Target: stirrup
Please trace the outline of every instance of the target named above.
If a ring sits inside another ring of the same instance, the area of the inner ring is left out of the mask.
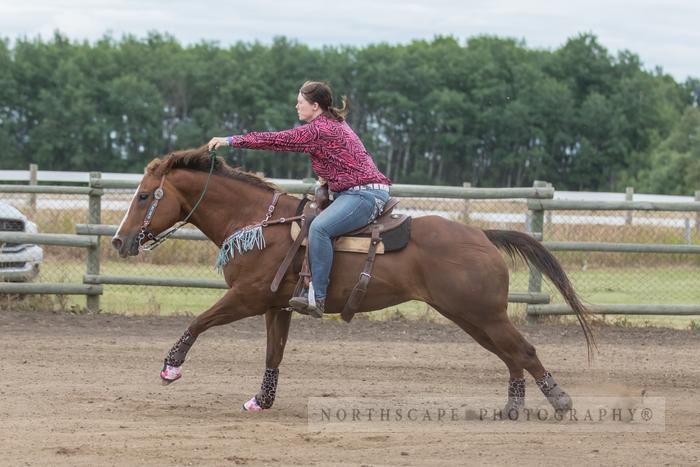
[[[316,306],[311,306],[306,310],[309,316],[311,316],[315,318],[322,318],[324,314],[325,310],[325,299],[323,300],[317,300],[316,302]]]
[[[295,311],[301,314],[308,315],[309,302],[308,298],[309,290],[305,287],[298,296],[294,296],[290,299],[288,303],[291,308]]]
[[[296,296],[291,298],[288,303],[290,307],[299,312],[306,311],[309,307],[309,302],[307,297],[301,296]]]

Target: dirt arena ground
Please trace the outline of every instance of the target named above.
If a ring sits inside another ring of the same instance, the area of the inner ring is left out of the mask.
[[[653,328],[597,327],[600,352],[594,364],[588,368],[581,334],[577,327],[560,325],[519,326],[547,366],[570,393],[641,394],[663,397],[666,401],[666,431],[655,433],[546,433],[413,431],[409,432],[328,433],[309,430],[306,407],[310,397],[405,397],[433,394],[456,397],[495,390],[505,398],[506,367],[454,326],[422,322],[357,320],[350,324],[301,318],[293,321],[275,406],[264,414],[240,413],[240,404],[258,390],[264,366],[264,323],[258,318],[212,329],[200,337],[190,353],[182,380],[164,388],[158,378],[163,356],[186,327],[188,317],[136,317],[28,312],[1,312],[0,321],[0,465],[469,465],[535,464],[696,465],[700,462],[700,332]],[[539,395],[532,380],[528,378],[528,400]]]

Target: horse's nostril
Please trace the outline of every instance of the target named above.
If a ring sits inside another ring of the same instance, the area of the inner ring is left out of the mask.
[[[123,242],[121,238],[115,236],[114,238],[113,236],[112,243],[113,247],[117,250],[120,250],[123,244]]]

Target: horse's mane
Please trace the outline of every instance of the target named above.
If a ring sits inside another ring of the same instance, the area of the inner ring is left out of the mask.
[[[208,150],[208,146],[206,144],[198,148],[178,151],[176,151],[162,158],[153,159],[146,167],[146,173],[159,177],[168,173],[176,169],[186,169],[205,172],[209,172],[211,165],[210,154]],[[271,191],[283,191],[276,185],[255,174],[231,167],[225,162],[223,158],[217,156],[213,173],[214,174],[240,181]]]

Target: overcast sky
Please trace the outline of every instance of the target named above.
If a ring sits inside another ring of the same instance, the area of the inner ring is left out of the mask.
[[[50,38],[56,29],[71,38],[94,40],[107,33],[118,39],[126,32],[143,38],[149,31],[168,32],[185,44],[207,40],[226,46],[240,40],[269,42],[274,36],[283,35],[312,46],[348,44],[360,46],[375,42],[406,43],[413,39],[430,39],[436,35],[451,35],[463,40],[475,35],[486,34],[523,39],[529,47],[553,50],[565,43],[566,39],[581,32],[593,32],[611,53],[627,49],[639,55],[646,69],[660,67],[681,82],[689,76],[700,77],[700,0],[571,0],[565,1],[543,0],[343,0],[307,0],[291,1],[269,0],[0,0],[0,37],[13,40],[19,37],[37,37]]]

